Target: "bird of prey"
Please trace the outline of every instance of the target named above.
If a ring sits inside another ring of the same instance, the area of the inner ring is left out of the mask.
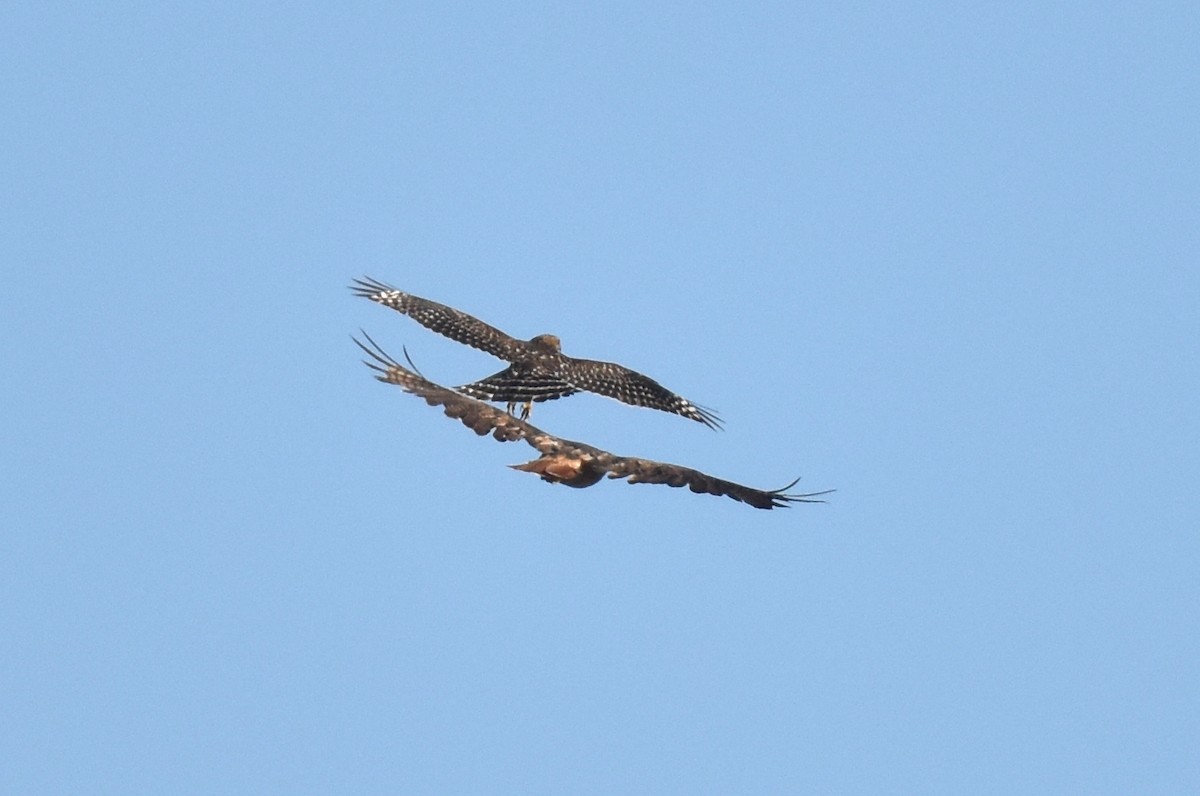
[[[375,279],[355,279],[351,289],[356,294],[407,315],[424,326],[456,341],[483,351],[511,363],[504,370],[473,383],[457,387],[458,391],[479,399],[506,403],[510,415],[518,402],[523,402],[521,420],[529,417],[533,403],[560,398],[582,391],[597,393],[629,404],[674,413],[717,429],[721,420],[712,412],[670,391],[651,378],[615,363],[573,358],[562,353],[559,338],[551,334],[540,334],[527,341],[517,339],[468,314],[445,305],[400,291]]]
[[[823,502],[819,497],[832,491],[795,494],[786,493],[799,479],[777,490],[760,490],[717,478],[684,466],[632,457],[620,456],[586,444],[562,439],[541,430],[526,421],[489,404],[428,381],[418,373],[399,364],[364,333],[368,342],[353,341],[371,358],[363,362],[376,372],[377,380],[399,386],[407,392],[422,398],[431,406],[441,406],[448,417],[458,420],[481,436],[491,433],[495,439],[504,442],[522,440],[541,453],[538,459],[509,467],[538,475],[545,481],[580,488],[592,486],[604,478],[627,479],[629,483],[665,484],[674,487],[687,486],[694,492],[728,497],[760,509],[780,508],[794,502],[809,503]]]

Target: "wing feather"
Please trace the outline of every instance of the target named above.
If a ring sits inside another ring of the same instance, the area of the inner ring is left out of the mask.
[[[369,299],[406,315],[429,329],[458,342],[475,348],[507,361],[519,358],[526,350],[527,344],[464,312],[445,305],[400,291],[380,281],[365,276],[363,279],[355,279],[351,289],[357,296]]]
[[[693,469],[673,464],[629,457],[615,457],[608,467],[610,478],[625,478],[630,483],[664,484],[674,487],[688,486],[692,492],[717,496],[725,496],[761,509],[768,509],[785,507],[794,502],[809,503],[821,503],[820,497],[833,491],[829,490],[819,492],[791,494],[786,492],[798,483],[798,479],[777,490],[762,490],[721,479]]]
[[[513,441],[545,434],[527,423],[497,408],[426,380],[418,374],[405,368],[380,348],[370,336],[363,333],[367,343],[351,338],[371,358],[363,362],[376,372],[377,380],[399,386],[406,391],[422,398],[431,406],[440,406],[448,417],[458,420],[481,436],[491,433],[498,441]]]
[[[713,429],[720,429],[721,420],[715,412],[695,404],[672,392],[650,377],[616,363],[564,357],[566,363],[564,376],[575,389],[597,393],[633,405],[674,413],[699,422]]]

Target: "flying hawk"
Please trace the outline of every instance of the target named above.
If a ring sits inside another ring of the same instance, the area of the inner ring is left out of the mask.
[[[510,465],[514,469],[538,474],[544,481],[580,488],[592,486],[605,477],[626,479],[631,483],[665,484],[674,487],[687,486],[694,492],[728,497],[761,509],[785,507],[794,502],[811,503],[825,502],[818,498],[834,490],[811,493],[791,494],[786,493],[799,479],[778,490],[760,490],[720,479],[692,469],[673,464],[617,455],[586,444],[558,438],[499,408],[433,383],[395,361],[364,333],[367,343],[353,340],[371,359],[363,361],[375,371],[378,380],[399,386],[406,391],[422,398],[431,406],[441,406],[447,416],[458,420],[481,436],[489,433],[501,442],[523,440],[541,454],[539,458],[522,464]]]
[[[460,310],[397,290],[376,279],[355,279],[351,289],[356,294],[407,315],[433,331],[509,362],[509,367],[479,381],[455,388],[461,392],[480,399],[507,403],[510,415],[518,402],[523,402],[521,420],[529,417],[533,403],[560,398],[582,391],[597,393],[629,404],[674,413],[717,429],[721,421],[716,414],[670,391],[649,377],[618,364],[570,357],[562,353],[559,338],[551,334],[540,334],[527,341],[517,339]]]

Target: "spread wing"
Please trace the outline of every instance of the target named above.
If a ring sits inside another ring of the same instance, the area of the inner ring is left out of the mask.
[[[565,358],[563,377],[575,388],[604,395],[628,404],[650,408],[677,414],[702,423],[713,429],[719,429],[721,420],[714,412],[691,402],[667,389],[650,377],[615,363],[571,358]]]
[[[553,357],[547,358],[544,348],[519,340],[464,312],[439,303],[403,292],[375,279],[366,277],[354,280],[351,289],[355,294],[407,315],[433,331],[502,359],[537,371],[510,368],[461,388],[463,392],[477,398],[507,402],[552,400],[581,391],[593,392],[630,404],[677,414],[715,429],[720,428],[721,421],[715,413],[672,392],[645,375],[615,363],[571,358],[559,354],[557,338],[552,338]]]
[[[778,490],[761,490],[717,478],[693,469],[672,464],[616,455],[592,446],[556,437],[491,405],[433,383],[400,365],[365,334],[368,344],[353,340],[371,359],[363,361],[376,372],[376,379],[393,384],[424,399],[430,406],[441,406],[447,416],[458,420],[481,436],[488,434],[501,441],[523,440],[543,455],[588,460],[610,477],[627,479],[629,483],[665,484],[673,487],[688,486],[693,492],[728,497],[761,509],[783,508],[794,502],[810,503],[821,502],[818,498],[832,491],[792,494],[787,492],[798,480]]]
[[[441,406],[447,416],[458,420],[481,436],[490,434],[499,441],[523,440],[540,451],[544,452],[557,450],[563,441],[498,408],[429,381],[417,373],[404,367],[385,352],[365,333],[367,344],[353,338],[355,343],[371,358],[363,361],[375,372],[378,380],[399,386],[408,392],[422,398],[431,406]]]
[[[790,494],[786,492],[798,483],[798,479],[777,490],[761,490],[718,478],[696,470],[672,464],[628,457],[614,457],[607,466],[609,478],[625,478],[630,483],[664,484],[674,487],[687,486],[692,492],[720,496],[725,496],[761,509],[768,509],[785,507],[794,502],[807,503],[823,503],[820,497],[834,491],[828,490],[819,492]]]
[[[425,327],[456,341],[509,361],[519,358],[527,349],[527,344],[464,312],[445,305],[400,291],[386,284],[367,277],[355,279],[351,289],[355,295],[368,299],[407,315]]]

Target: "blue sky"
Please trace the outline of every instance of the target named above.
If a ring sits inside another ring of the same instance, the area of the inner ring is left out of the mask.
[[[1198,395],[1200,388],[1200,16],[1192,4],[706,4],[337,4],[25,4],[0,11],[0,77],[7,117],[0,133],[5,351],[0,612],[4,630],[0,790],[25,793],[316,792],[400,793],[1179,792],[1200,790]],[[573,491],[506,469],[532,451],[480,438],[369,374],[349,338],[361,328],[447,385],[473,380],[501,366],[349,293],[347,283],[363,274],[465,309],[520,337],[557,332],[569,354],[625,362],[724,416],[725,432],[589,395],[536,407],[533,420],[549,431],[624,453],[681,463],[759,487],[837,488],[829,504],[766,512],[685,491],[613,482]]]

